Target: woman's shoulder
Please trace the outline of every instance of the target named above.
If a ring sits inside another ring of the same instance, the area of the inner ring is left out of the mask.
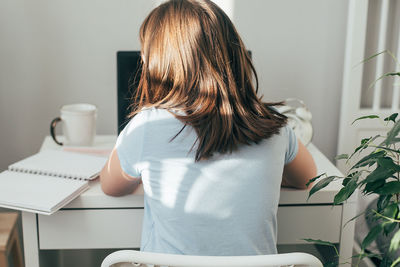
[[[133,121],[144,120],[150,121],[152,120],[156,120],[164,118],[169,118],[174,117],[171,113],[171,112],[166,109],[164,109],[153,107],[146,107],[142,109],[132,118]]]
[[[144,126],[147,128],[157,128],[163,127],[163,128],[172,126],[176,124],[181,125],[181,122],[176,118],[172,112],[166,109],[157,108],[153,107],[146,107],[139,111],[128,123],[127,128],[137,127],[140,125]]]

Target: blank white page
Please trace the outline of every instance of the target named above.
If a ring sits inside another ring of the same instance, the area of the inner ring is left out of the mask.
[[[29,173],[56,176],[66,178],[90,180],[96,178],[99,173],[106,162],[107,158],[103,157],[56,150],[45,150],[34,155],[13,164],[8,167],[9,171],[25,172]]]
[[[89,186],[87,181],[66,179],[59,178],[50,176],[46,176],[26,173],[21,173],[9,171],[0,172],[0,206],[14,209],[31,211],[46,214],[50,214],[56,211],[60,208],[64,206],[88,188]]]

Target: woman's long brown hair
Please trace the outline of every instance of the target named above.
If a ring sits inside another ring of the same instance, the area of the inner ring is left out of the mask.
[[[238,33],[227,15],[215,4],[208,0],[171,0],[160,5],[151,12],[144,21],[140,29],[140,39],[142,46],[142,71],[132,112],[129,116],[133,116],[145,107],[152,107],[183,111],[185,113],[172,113],[186,125],[192,126],[198,135],[195,161],[211,158],[214,152],[229,153],[235,150],[239,144],[250,144],[255,143],[279,133],[280,128],[287,122],[285,117],[269,107],[280,103],[262,103],[261,98],[257,97],[258,79],[249,55]],[[256,86],[252,85],[254,79]]]

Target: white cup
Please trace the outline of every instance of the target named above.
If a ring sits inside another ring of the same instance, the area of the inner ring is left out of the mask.
[[[89,146],[93,145],[94,138],[96,134],[96,126],[97,110],[96,106],[89,104],[73,104],[62,106],[60,112],[61,116],[52,120],[50,127],[50,132],[53,139],[56,143],[60,145],[79,146]],[[59,142],[56,138],[55,131],[56,124],[62,120],[62,130],[65,137],[65,142],[63,143]]]

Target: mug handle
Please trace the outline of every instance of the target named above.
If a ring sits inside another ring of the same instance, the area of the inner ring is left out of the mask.
[[[50,128],[50,130],[51,136],[56,144],[61,145],[62,145],[64,144],[60,142],[56,139],[55,130],[56,124],[61,121],[61,118],[59,117],[56,118],[51,121]]]

